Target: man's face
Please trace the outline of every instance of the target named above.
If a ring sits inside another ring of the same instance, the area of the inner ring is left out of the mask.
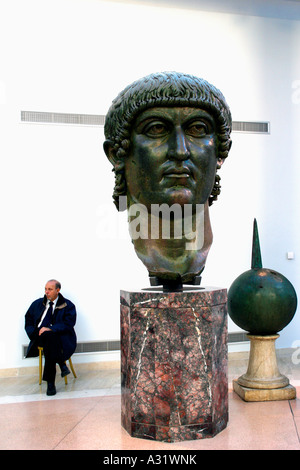
[[[48,300],[53,301],[56,299],[59,293],[60,289],[57,289],[56,287],[56,283],[51,281],[49,283],[48,281],[45,287],[45,294]]]
[[[135,120],[131,136],[131,144],[130,153],[125,163],[125,174],[129,196],[135,202],[141,203],[148,207],[152,204],[204,204],[207,200],[210,194],[214,183],[217,163],[215,124],[213,117],[207,112],[199,108],[187,107],[154,107],[141,112]]]

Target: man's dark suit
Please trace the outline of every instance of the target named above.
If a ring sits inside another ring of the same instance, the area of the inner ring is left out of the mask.
[[[42,337],[47,334],[51,336],[54,332],[60,346],[59,355],[59,360],[55,362],[63,362],[70,358],[76,348],[76,335],[74,330],[74,326],[76,322],[76,309],[74,304],[70,300],[66,299],[59,293],[56,307],[53,313],[53,317],[51,327],[51,332],[42,333]],[[30,339],[26,357],[33,357],[38,356],[38,346],[43,345],[41,338],[39,335],[39,322],[46,307],[47,299],[45,295],[44,298],[38,299],[32,303],[25,315],[25,329]]]

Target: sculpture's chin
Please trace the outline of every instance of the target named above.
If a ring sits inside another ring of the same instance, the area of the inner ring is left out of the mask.
[[[148,226],[148,230],[143,231],[150,236],[144,237],[133,237],[132,240],[137,256],[143,263],[147,269],[151,278],[166,282],[168,281],[173,282],[177,281],[183,284],[199,284],[199,275],[203,271],[211,244],[213,239],[209,215],[208,202],[202,208],[196,223],[195,219],[196,215],[192,214],[190,218],[192,230],[187,233],[183,233],[181,237],[175,233],[174,226],[174,220],[171,232],[173,235],[163,239],[162,231],[154,232],[159,235],[155,238],[151,237],[151,219],[147,218]]]

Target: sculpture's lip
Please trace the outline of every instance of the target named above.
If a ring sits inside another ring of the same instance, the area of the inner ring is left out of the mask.
[[[184,173],[171,173],[164,175],[166,176],[176,178],[189,178],[190,176],[190,174]]]
[[[163,173],[163,176],[173,177],[176,178],[189,178],[192,174],[190,169],[186,167],[177,168],[171,167],[173,168],[170,168]]]

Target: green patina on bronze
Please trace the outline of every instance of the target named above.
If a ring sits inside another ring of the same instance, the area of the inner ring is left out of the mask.
[[[181,288],[182,284],[198,284],[200,279],[212,241],[212,233],[208,209],[220,194],[220,178],[217,174],[228,155],[231,145],[230,137],[232,122],[230,110],[222,93],[214,86],[203,79],[187,74],[172,72],[164,72],[151,74],[136,81],[128,86],[116,97],[107,113],[104,128],[105,135],[104,150],[113,167],[115,175],[114,202],[119,211],[128,210],[131,238],[137,255],[147,268],[151,282]],[[180,208],[180,215],[176,214],[169,219],[170,237],[163,237],[163,224],[169,214],[166,209],[164,216],[152,217],[154,205]],[[140,209],[138,225],[145,227],[142,237],[136,236],[131,229],[136,227],[138,205]],[[183,229],[181,237],[175,236],[176,228],[180,224]],[[188,206],[192,206],[192,215],[187,217],[184,209]],[[158,226],[159,237],[154,237],[152,228]],[[122,204],[122,197],[126,198],[126,204]],[[194,244],[189,243],[193,234]]]
[[[254,219],[253,233],[252,254],[252,259],[251,268],[254,269],[261,269],[262,267],[262,262],[260,246],[258,230],[257,223],[256,219]]]
[[[246,331],[254,335],[269,335],[276,334],[288,325],[293,318],[296,311],[297,303],[297,298],[295,290],[293,286],[288,279],[281,274],[273,270],[262,267],[262,263],[257,223],[254,219],[251,269],[241,274],[232,284],[228,292],[228,312],[233,322]]]

